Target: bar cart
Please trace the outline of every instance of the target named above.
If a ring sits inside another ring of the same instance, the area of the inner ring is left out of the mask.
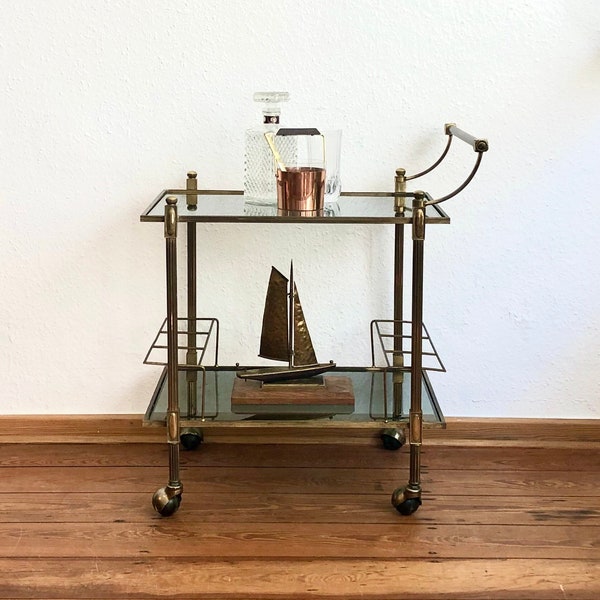
[[[163,190],[141,215],[141,222],[163,222],[166,248],[166,316],[144,360],[146,364],[162,365],[163,369],[144,419],[144,424],[165,426],[169,455],[169,477],[167,485],[158,489],[151,500],[155,509],[162,517],[174,514],[180,506],[183,488],[179,469],[180,448],[194,449],[201,443],[204,431],[225,426],[236,429],[277,426],[283,428],[368,428],[379,434],[384,448],[395,451],[404,444],[408,433],[410,457],[408,483],[392,492],[392,504],[401,515],[411,515],[421,504],[420,459],[424,428],[446,426],[427,372],[445,370],[422,319],[423,295],[423,264],[425,232],[429,225],[450,224],[450,219],[439,205],[461,192],[473,178],[488,147],[487,140],[474,137],[451,124],[446,124],[447,144],[440,158],[427,170],[408,176],[404,169],[396,169],[394,192],[343,192],[336,205],[313,217],[257,210],[249,207],[242,191],[198,190],[197,173],[189,171],[185,188]],[[335,366],[331,371],[351,381],[354,397],[353,406],[287,406],[275,411],[260,411],[260,402],[249,410],[238,410],[231,399],[238,371],[253,367],[219,364],[219,321],[215,318],[198,315],[197,297],[196,228],[198,223],[278,224],[297,223],[308,226],[323,224],[362,225],[386,224],[394,227],[394,279],[392,318],[370,322],[371,364],[360,367]],[[455,136],[471,145],[476,154],[475,165],[463,184],[446,196],[436,199],[422,191],[407,192],[407,183],[429,173],[443,161]],[[186,228],[187,306],[183,317],[178,311],[177,245],[181,225]],[[412,250],[410,321],[405,319],[403,304],[405,245],[405,226],[410,226]]]

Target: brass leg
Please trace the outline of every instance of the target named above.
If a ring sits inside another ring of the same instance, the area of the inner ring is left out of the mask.
[[[420,463],[422,439],[422,317],[423,291],[423,263],[425,228],[424,193],[416,192],[413,207],[413,258],[412,281],[412,318],[411,363],[411,403],[409,417],[409,433],[410,465],[408,486],[396,489],[392,496],[392,504],[402,515],[409,515],[416,511],[421,504]]]
[[[190,267],[191,260],[188,257],[188,300],[187,343],[188,349],[186,353],[186,364],[190,366],[197,366],[198,359],[196,347],[197,340],[196,331],[196,303],[195,290],[189,293],[190,284],[195,282],[195,260],[193,267],[193,277],[190,276],[192,267]],[[197,408],[197,386],[198,374],[196,370],[190,370],[186,372],[187,392],[187,419],[198,417]],[[195,245],[195,223],[188,223],[188,254],[190,251],[190,238],[193,237]],[[190,235],[190,228],[193,227],[193,236]]]
[[[404,224],[396,224],[394,234],[394,268],[393,337],[392,388],[393,399],[392,412],[392,420],[399,420],[403,413],[403,395],[404,373],[400,368],[404,367],[404,358],[402,341],[403,327],[403,276],[404,254]],[[387,428],[381,434],[382,446],[387,450],[398,450],[403,446],[406,440],[404,431],[393,428]],[[406,192],[405,169],[396,169],[395,192]],[[404,212],[404,197],[396,197],[395,202],[395,216],[402,216]],[[387,395],[384,394],[385,409],[387,409]]]
[[[402,343],[403,325],[403,275],[404,253],[404,224],[396,224],[395,229],[394,281],[394,328],[393,367],[404,367],[404,360]],[[393,419],[399,419],[404,411],[402,401],[404,376],[404,372],[393,370]],[[406,192],[405,169],[396,169],[395,192]],[[395,203],[395,212],[398,217],[404,214],[404,198],[397,197]]]
[[[167,439],[169,450],[169,481],[167,486],[156,491],[153,497],[153,505],[156,511],[163,516],[169,516],[175,513],[179,507],[181,501],[182,487],[179,474],[179,410],[178,387],[178,353],[177,314],[177,198],[169,195],[165,209],[166,268],[167,280],[167,366],[168,388],[167,427]]]
[[[197,367],[198,362],[197,341],[196,329],[197,325],[197,292],[196,283],[197,279],[196,252],[196,223],[189,221],[187,225],[187,339],[186,365]],[[188,370],[186,374],[187,392],[187,419],[193,419],[198,417],[197,399],[198,381],[198,370]],[[180,440],[182,448],[186,450],[196,450],[202,442],[202,433],[200,429],[193,427],[187,427],[181,429]],[[195,190],[196,178],[194,172],[188,173],[187,190]],[[193,210],[196,206],[198,196],[186,196],[188,209]],[[205,417],[202,412],[201,418]]]
[[[187,345],[186,364],[196,366],[198,361],[196,348],[197,344],[196,336],[197,298],[197,290],[196,286],[197,276],[196,247],[196,223],[191,221],[187,223],[187,326]],[[197,371],[187,371],[188,393],[188,418],[193,418],[197,416],[196,396],[197,390]],[[189,172],[186,184],[187,190],[194,191],[197,186],[196,172]],[[197,195],[186,195],[187,208],[194,211],[197,205]]]

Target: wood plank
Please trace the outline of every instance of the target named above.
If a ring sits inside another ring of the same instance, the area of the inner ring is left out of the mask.
[[[240,491],[263,493],[267,490],[274,492],[292,494],[306,493],[319,494],[368,494],[391,493],[395,488],[405,484],[408,475],[405,469],[300,468],[296,469],[261,467],[229,467],[219,468],[187,466],[181,469],[181,476],[186,492],[236,493]],[[424,495],[501,496],[575,497],[598,497],[597,473],[561,471],[499,471],[479,472],[475,479],[472,472],[459,469],[436,470],[424,469],[421,474]],[[20,469],[1,467],[0,480],[9,481],[11,492],[58,492],[66,490],[80,492],[104,492],[109,488],[112,493],[139,491],[160,487],[166,483],[167,471],[165,467],[83,467],[75,469],[67,467],[29,467]]]
[[[181,451],[181,464],[185,466],[228,467],[258,466],[265,467],[307,467],[317,464],[322,467],[369,468],[405,468],[408,463],[408,447],[396,452],[385,451],[382,447],[366,446],[358,450],[335,444],[316,445],[306,444],[231,444],[204,443],[195,451]],[[600,467],[600,449],[565,448],[558,451],[543,448],[501,449],[494,447],[424,446],[422,453],[422,464],[425,469],[440,469],[450,467],[477,471],[500,470],[590,471]],[[8,467],[47,466],[166,466],[168,462],[168,449],[166,444],[143,443],[129,444],[86,444],[75,447],[71,444],[39,444],[0,444],[0,466]]]
[[[523,559],[503,560],[484,559],[445,561],[436,560],[418,561],[324,560],[320,562],[296,560],[260,561],[213,561],[200,563],[174,557],[154,559],[140,557],[130,560],[99,558],[76,558],[67,562],[49,559],[0,559],[0,595],[7,600],[24,598],[49,600],[102,598],[121,599],[128,598],[149,599],[178,598],[254,600],[326,598],[330,600],[350,600],[357,598],[375,600],[395,598],[428,600],[446,598],[461,600],[562,600],[566,599],[595,600],[600,596],[600,563],[593,561]]]
[[[366,467],[382,466],[393,467],[408,464],[408,455],[406,449],[395,452],[387,451],[380,447],[365,446],[359,450],[335,444],[328,444],[321,446],[305,444],[235,444],[231,445],[210,443],[204,443],[195,451],[180,451],[181,465],[216,467],[244,467],[250,463],[254,466],[266,466],[291,468],[313,466],[318,462],[321,466],[334,467]],[[166,466],[168,462],[168,444],[137,443],[133,444],[87,444],[76,447],[71,444],[0,444],[0,467],[47,466]],[[581,453],[584,457],[590,453]]]
[[[189,493],[185,492],[179,519],[193,528],[201,527],[203,523],[306,523],[385,524],[396,526],[406,523],[446,524],[526,525],[538,527],[560,525],[575,527],[600,526],[600,501],[596,498],[564,498],[512,497],[425,496],[422,508],[410,517],[401,517],[392,506],[389,494],[279,494],[271,492],[257,493]],[[0,523],[94,523],[108,523],[119,522],[133,524],[162,520],[151,508],[151,492],[93,493],[52,493],[20,492],[14,494],[4,493],[0,513]]]
[[[177,514],[171,518],[131,527],[129,523],[75,523],[66,528],[64,524],[42,523],[0,524],[0,557],[74,558],[115,557],[185,557],[205,560],[216,558],[305,558],[417,559],[496,558],[501,555],[505,558],[527,558],[600,560],[600,527],[574,528],[570,526],[528,527],[509,525],[434,525],[406,522],[396,525],[362,524],[359,528],[355,524],[201,523],[194,529]]]
[[[459,444],[498,445],[506,447],[512,444],[523,446],[544,446],[557,448],[600,445],[600,420],[590,419],[522,419],[466,418],[448,417],[446,429],[426,429],[424,436],[426,444]],[[42,441],[49,443],[124,443],[147,442],[164,443],[166,438],[164,427],[143,427],[141,415],[0,415],[0,443],[34,443]],[[378,445],[378,429],[351,429],[344,425],[325,430],[317,428],[306,428],[299,432],[293,430],[293,422],[286,427],[270,426],[266,428],[254,425],[252,429],[241,431],[223,424],[217,429],[206,429],[206,438],[216,442],[271,443],[330,443],[333,438],[340,444],[369,444]]]

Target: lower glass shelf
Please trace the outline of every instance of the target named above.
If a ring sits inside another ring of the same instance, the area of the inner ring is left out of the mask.
[[[255,404],[250,407],[232,406],[232,393],[235,381],[243,381],[235,376],[239,366],[207,367],[195,371],[180,369],[178,385],[180,423],[181,427],[193,427],[201,424],[203,428],[222,425],[248,427],[266,424],[281,426],[334,427],[344,426],[355,427],[380,427],[385,423],[407,425],[409,420],[411,385],[411,373],[406,371],[393,371],[383,368],[337,367],[326,375],[343,377],[350,381],[355,403],[351,406],[308,404],[288,404],[261,408]],[[144,425],[165,425],[168,402],[167,367],[162,372],[144,419]],[[422,371],[422,399],[423,427],[428,428],[445,428],[445,422],[426,371]]]

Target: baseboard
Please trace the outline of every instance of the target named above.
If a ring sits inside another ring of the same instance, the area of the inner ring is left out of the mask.
[[[527,446],[561,447],[590,446],[600,447],[600,419],[485,418],[447,418],[447,429],[426,431],[424,443],[436,443],[460,445]]]
[[[600,447],[600,419],[512,419],[490,418],[447,418],[447,429],[427,429],[424,433],[424,445],[488,445],[497,446]],[[142,415],[11,415],[0,417],[0,443],[163,443],[167,440],[165,427],[144,427]],[[379,444],[379,430],[370,428],[301,428],[286,427],[250,428],[238,428],[225,425],[221,427],[207,428],[204,432],[206,441],[228,443],[306,443]]]

